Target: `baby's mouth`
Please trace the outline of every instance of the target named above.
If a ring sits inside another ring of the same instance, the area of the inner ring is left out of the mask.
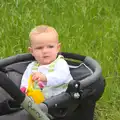
[[[48,58],[50,56],[45,56],[42,58]]]

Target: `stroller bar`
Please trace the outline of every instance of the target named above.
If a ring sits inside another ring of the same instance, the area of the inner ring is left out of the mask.
[[[26,53],[24,54],[19,54],[15,56],[13,56],[3,59],[0,60],[0,68],[4,67],[11,64],[19,62],[25,61],[29,60],[27,61],[31,60],[34,60],[33,56],[30,54]]]
[[[97,62],[90,57],[86,57],[84,61],[83,62],[89,67],[93,70],[93,74],[90,76],[80,81],[80,89],[84,88],[89,86],[96,81],[99,80],[99,79],[101,75],[101,71],[102,73],[101,66],[97,63],[99,62]]]
[[[25,96],[19,89],[12,81],[12,80],[9,79],[4,73],[0,72],[0,87],[2,87],[12,98],[18,102],[19,105],[22,101],[23,103],[23,101],[25,97]]]
[[[27,53],[23,53],[25,54],[18,54],[15,56],[13,56],[6,58],[0,60],[0,68],[5,67],[5,66],[19,62],[27,61],[32,60],[34,60],[34,58],[31,54]],[[59,54],[61,54],[66,58],[70,58],[82,61],[85,61],[83,60],[87,57],[85,56],[71,53],[62,52]]]

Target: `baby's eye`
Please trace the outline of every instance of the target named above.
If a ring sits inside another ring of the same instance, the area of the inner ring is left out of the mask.
[[[53,48],[54,46],[53,45],[49,45],[48,48]]]
[[[40,49],[44,48],[40,46],[35,49]]]

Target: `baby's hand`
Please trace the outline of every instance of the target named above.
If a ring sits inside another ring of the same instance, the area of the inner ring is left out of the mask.
[[[36,72],[32,74],[32,78],[33,80],[37,80],[38,82],[41,81],[46,82],[47,80],[45,75],[39,72]]]

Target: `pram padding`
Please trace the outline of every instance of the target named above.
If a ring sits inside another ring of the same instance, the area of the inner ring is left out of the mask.
[[[84,101],[86,101],[88,105],[88,102],[92,101],[92,107],[91,111],[94,112],[95,103],[101,96],[104,90],[104,81],[102,77],[102,75],[98,76],[97,77],[98,80],[93,83],[92,84],[85,87],[83,86],[80,88],[84,88],[84,89],[80,89],[83,91],[79,91],[82,93],[83,100],[78,99],[74,99],[74,97],[73,93],[75,92],[74,89],[75,88],[68,87],[68,93],[61,93],[61,95],[59,95],[50,99],[46,100],[45,103],[48,107],[48,113],[52,115],[53,117],[57,119],[60,118],[65,119],[66,116],[68,115],[68,117],[71,113],[75,114],[77,109],[80,111],[80,106],[86,102]],[[19,88],[20,84],[20,80],[24,71],[29,63],[34,60],[34,58],[28,54],[23,54],[25,55],[20,55],[15,58],[10,59],[10,61],[7,60],[3,62],[5,64],[2,64],[2,60],[0,66],[1,67],[1,71],[6,73],[6,74]],[[92,71],[94,74],[94,69],[90,65],[94,63],[88,64],[78,61],[80,62],[75,62],[68,60],[67,61],[70,66],[70,70],[73,77],[75,81],[80,81],[92,75]],[[17,117],[19,120],[18,116],[21,117],[19,116],[23,117],[20,119],[25,120],[33,120],[33,118],[24,110],[20,111],[19,111],[12,114],[8,114],[6,115],[0,116],[0,120],[5,119],[3,120],[8,119],[8,116],[12,120]],[[1,104],[4,100],[8,99],[12,99],[1,87],[0,90],[1,91],[0,96],[2,96],[0,100]],[[63,53],[62,53],[65,57],[70,58],[70,56],[71,54]],[[91,118],[85,120],[93,120],[93,115]],[[83,56],[80,58],[83,60],[86,58]],[[83,120],[82,117],[81,115],[81,120]],[[76,54],[72,54],[74,56]],[[58,104],[57,105],[57,106],[54,105]],[[84,120],[86,119],[84,117]],[[93,114],[92,112],[91,115]],[[96,86],[97,84],[97,88]],[[99,84],[99,88],[98,86]],[[69,93],[71,94],[68,94]],[[66,97],[67,96],[69,97]],[[82,110],[82,107],[81,108]]]

